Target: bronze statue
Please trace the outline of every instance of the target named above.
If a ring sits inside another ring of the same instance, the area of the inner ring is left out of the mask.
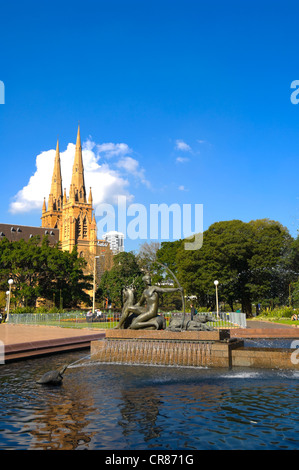
[[[159,294],[164,293],[181,292],[182,299],[183,315],[175,317],[171,319],[169,326],[166,330],[175,331],[184,331],[213,330],[212,326],[208,325],[208,322],[213,321],[213,317],[208,314],[198,314],[194,316],[192,320],[185,318],[185,301],[182,287],[173,272],[165,265],[156,261],[154,263],[160,265],[170,273],[179,287],[173,288],[165,288],[158,286],[151,286],[151,277],[148,273],[142,278],[146,286],[139,301],[134,305],[134,283],[123,290],[123,295],[124,303],[120,320],[116,328],[123,329],[149,329],[153,330],[166,329],[166,322],[163,316],[158,314],[159,298]]]
[[[127,328],[132,329],[165,329],[165,318],[159,315],[158,316],[159,294],[164,293],[183,292],[182,287],[174,288],[163,288],[159,286],[151,286],[151,278],[149,274],[146,274],[143,278],[143,280],[146,285],[140,300],[134,305],[130,304],[133,298],[133,290],[132,286],[124,291],[125,300],[126,300],[122,311],[122,315],[119,323],[118,328],[126,328],[126,322],[127,324]],[[132,318],[132,320],[129,325],[128,320]]]
[[[175,317],[171,319],[169,325],[167,329],[169,331],[211,331],[215,329],[207,323],[215,320],[210,314],[204,313],[202,314],[196,314],[192,320],[187,319],[183,320],[182,317]]]
[[[135,289],[134,284],[129,285],[131,286],[126,286],[123,290],[123,302],[122,314],[118,324],[115,328],[118,329],[126,329],[128,326],[128,318],[129,314],[128,307],[129,307],[133,306],[134,302],[134,293]],[[132,322],[132,317],[131,320]]]

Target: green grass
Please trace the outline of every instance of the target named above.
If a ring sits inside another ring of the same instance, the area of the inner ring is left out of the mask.
[[[252,318],[252,320],[256,320],[267,321],[281,324],[292,325],[299,325],[299,321],[298,320],[292,321],[291,318],[283,318],[264,316],[260,315],[257,317]]]

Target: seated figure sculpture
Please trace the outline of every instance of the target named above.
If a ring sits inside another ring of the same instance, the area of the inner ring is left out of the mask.
[[[130,329],[150,329],[152,330],[165,329],[165,322],[164,317],[158,315],[159,294],[163,293],[180,292],[184,291],[181,287],[175,288],[163,288],[159,286],[151,286],[151,278],[149,274],[147,274],[142,278],[146,286],[140,299],[134,306],[132,303],[133,295],[132,297],[133,288],[126,289],[124,295],[126,300],[122,311],[121,318],[117,327],[121,329],[127,328]]]

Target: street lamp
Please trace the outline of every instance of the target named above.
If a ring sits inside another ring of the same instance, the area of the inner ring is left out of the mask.
[[[96,259],[99,259],[99,256],[95,256],[94,259],[94,265],[93,282],[93,301],[92,314],[94,314],[95,310],[95,292],[96,276]]]
[[[10,321],[9,320],[10,305],[11,293],[11,287],[13,283],[13,279],[9,279],[8,281],[9,287],[8,296],[7,311],[7,315],[6,322]]]
[[[219,318],[219,313],[218,298],[218,291],[217,287],[219,283],[219,281],[217,280],[215,280],[214,283],[216,290],[216,302],[217,314],[217,318]]]
[[[10,290],[6,291],[6,304],[5,311],[6,315],[5,317],[5,321],[7,321],[8,304],[9,298],[9,291]]]

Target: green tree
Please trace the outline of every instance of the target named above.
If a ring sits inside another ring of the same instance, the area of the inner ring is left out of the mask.
[[[113,268],[109,271],[105,271],[102,277],[96,293],[96,300],[102,300],[108,297],[111,302],[120,308],[122,304],[122,292],[124,287],[134,283],[136,290],[136,297],[140,296],[144,287],[142,279],[143,273],[139,266],[135,255],[131,252],[123,252],[114,256]]]
[[[241,302],[243,311],[250,315],[252,302],[258,302],[266,297],[282,301],[287,295],[287,285],[290,272],[288,268],[292,239],[287,230],[278,222],[265,219],[247,223],[237,220],[213,223],[203,235],[203,245],[200,250],[186,251],[182,243],[176,254],[175,262],[177,266],[179,278],[187,293],[197,295],[200,304],[211,307],[215,307],[215,293],[214,280],[219,280],[219,298],[229,303],[232,310],[234,302]]]
[[[23,240],[16,242],[9,242],[6,238],[0,242],[0,281],[2,289],[7,287],[7,281],[10,277],[14,280],[12,296],[15,301],[26,306],[35,306],[37,298],[43,298],[51,301],[55,300],[57,305],[62,297],[64,307],[73,307],[82,302],[90,303],[90,299],[86,291],[92,288],[90,282],[92,277],[84,274],[84,269],[86,265],[84,259],[78,258],[76,249],[71,253],[65,252],[60,250],[59,246],[51,247],[46,236],[41,243],[39,237],[34,237],[27,242]]]
[[[266,219],[248,222],[254,231],[252,256],[248,263],[250,272],[249,280],[248,284],[250,291],[252,301],[257,302],[267,298],[272,304],[277,303],[281,305],[287,302],[288,296],[288,287],[294,276],[294,264],[292,260],[292,245],[294,241],[290,235],[287,229],[278,222]]]

